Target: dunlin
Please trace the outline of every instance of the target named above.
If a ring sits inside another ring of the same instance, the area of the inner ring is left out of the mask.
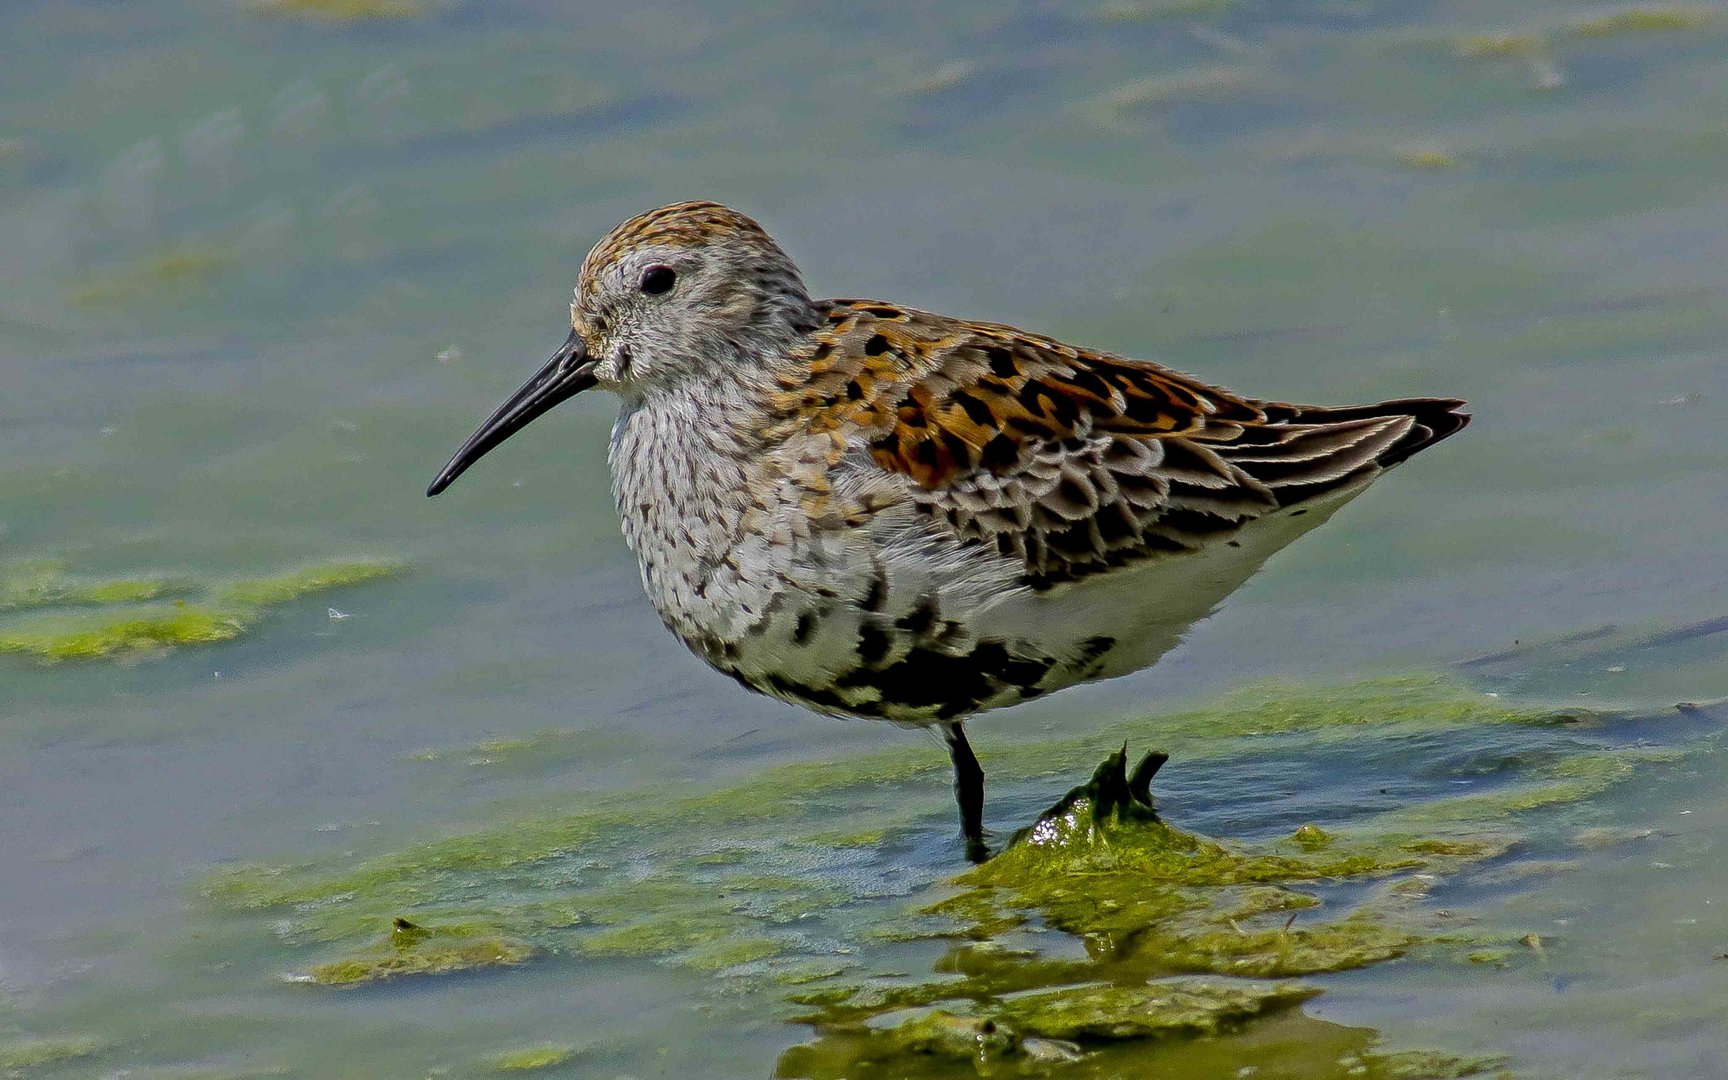
[[[752,689],[826,713],[942,728],[951,752],[967,850],[982,853],[983,775],[961,725],[970,715],[1150,666],[1278,550],[1319,524],[1389,468],[1466,426],[1461,400],[1417,398],[1338,408],[1262,401],[1208,385],[1157,364],[1085,349],[1002,325],[968,321],[874,300],[810,298],[794,263],[754,220],[715,202],[687,202],[654,209],[616,227],[581,264],[565,345],[464,443],[427,490],[434,496],[486,453],[563,400],[597,386],[623,399],[608,449],[614,498],[649,597],[668,629],[712,666]]]

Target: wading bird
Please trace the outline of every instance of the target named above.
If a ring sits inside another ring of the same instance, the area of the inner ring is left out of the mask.
[[[950,748],[968,853],[983,856],[983,774],[961,724],[970,715],[1150,666],[1278,550],[1319,524],[1391,467],[1466,426],[1461,401],[1438,397],[1332,408],[1256,400],[1205,384],[1157,364],[1101,353],[1001,325],[963,320],[873,300],[810,298],[791,259],[754,220],[715,202],[685,202],[655,209],[619,225],[593,248],[580,268],[566,344],[461,446],[427,491],[435,496],[485,454],[564,399],[596,386],[622,399],[608,450],[615,502],[650,600],[669,629],[706,662],[750,688],[825,713],[941,728]]]

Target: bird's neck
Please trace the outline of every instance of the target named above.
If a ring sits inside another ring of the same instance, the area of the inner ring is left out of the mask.
[[[726,570],[743,535],[746,517],[763,497],[756,480],[762,459],[761,424],[751,420],[762,413],[768,393],[763,370],[733,372],[703,386],[673,387],[647,397],[625,401],[613,431],[610,450],[613,491],[626,543],[636,553],[647,593],[668,626],[689,642],[724,619],[723,606],[738,603],[736,572]],[[723,589],[715,579],[730,573]]]

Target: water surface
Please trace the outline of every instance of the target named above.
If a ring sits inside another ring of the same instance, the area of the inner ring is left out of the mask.
[[[1455,669],[1463,687],[1544,708],[1661,709],[1728,694],[1716,618],[1725,606],[1728,234],[1728,8],[1373,2],[756,6],[747,15],[672,1],[609,8],[439,0],[381,5],[389,17],[331,18],[320,5],[16,0],[0,20],[0,569],[57,564],[78,580],[159,579],[194,606],[228,583],[348,559],[401,566],[392,577],[261,607],[233,641],[90,663],[0,658],[0,1038],[88,1038],[92,1053],[30,1075],[468,1075],[512,1047],[571,1044],[562,1075],[763,1075],[809,1034],[772,994],[729,990],[737,974],[638,957],[553,956],[517,969],[337,992],[290,984],[318,949],[203,898],[202,883],[231,865],[329,860],[333,866],[620,792],[646,799],[742,784],[781,764],[943,752],[922,734],[819,719],[746,693],[703,668],[658,627],[616,532],[603,461],[610,402],[580,398],[428,503],[423,484],[479,419],[559,343],[575,268],[591,242],[622,217],[673,198],[720,198],[762,219],[825,295],[867,295],[1026,327],[1183,368],[1254,395],[1333,403],[1427,393],[1470,398],[1477,422],[1282,555],[1156,669],[977,722],[979,751],[1095,731],[1274,675],[1322,686],[1389,672],[1433,672],[1531,640],[1573,643]],[[1309,1021],[1380,1031],[1391,1044],[1501,1057],[1520,1076],[1721,1076],[1728,891],[1718,847],[1728,771],[1703,725],[1652,729],[1651,745],[1689,752],[1527,828],[1510,860],[1555,865],[1468,884],[1432,903],[1551,941],[1507,966],[1414,959],[1311,980],[1326,993],[1254,1039]],[[1254,770],[1177,761],[1159,783],[1172,821],[1220,837],[1346,819],[1383,778],[1297,741],[1256,765],[1301,799],[1269,812],[1232,787]],[[904,814],[845,894],[858,926],[894,917],[859,895],[922,897],[959,866],[938,770],[895,789]],[[1010,830],[1082,776],[1006,768],[992,774],[992,823]],[[1412,739],[1381,764],[1442,783],[1446,738]],[[1637,838],[1580,850],[1567,839],[1586,826],[1631,830]],[[863,967],[929,971],[930,956],[884,949]],[[875,810],[839,802],[835,829],[870,830]],[[99,620],[103,605],[49,612]]]

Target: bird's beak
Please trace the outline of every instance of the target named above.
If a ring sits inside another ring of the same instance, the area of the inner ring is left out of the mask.
[[[426,489],[428,497],[438,495],[470,466],[531,422],[564,400],[596,384],[595,361],[588,356],[583,338],[573,329],[568,339],[549,361],[470,436]]]

